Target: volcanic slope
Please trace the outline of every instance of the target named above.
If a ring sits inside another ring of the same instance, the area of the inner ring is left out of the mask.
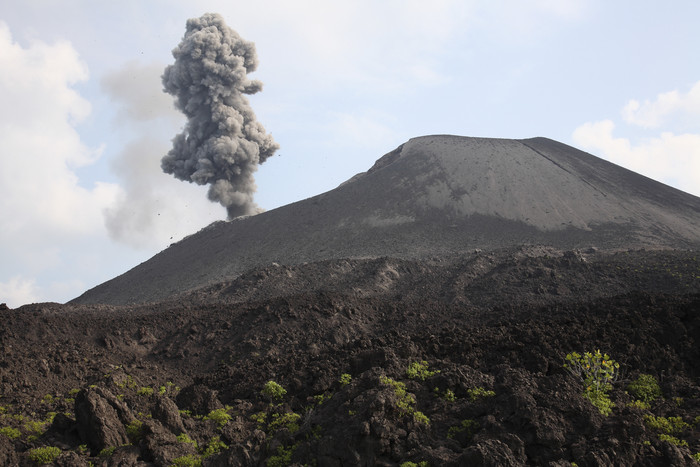
[[[198,288],[235,278],[246,271],[272,264],[294,265],[330,259],[388,257],[419,260],[459,255],[474,249],[491,250],[517,245],[546,245],[563,249],[595,247],[604,250],[657,247],[697,247],[700,243],[700,199],[558,142],[544,138],[520,140],[476,138],[440,135],[414,138],[378,160],[372,168],[324,194],[251,217],[216,223],[177,243],[133,269],[84,293],[71,303],[133,304],[159,301]]]

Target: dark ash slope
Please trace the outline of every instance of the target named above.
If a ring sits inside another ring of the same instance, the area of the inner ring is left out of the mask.
[[[693,247],[700,244],[700,199],[560,143],[543,138],[523,140],[472,138],[452,136],[428,136],[413,139],[379,159],[368,172],[360,174],[332,191],[252,217],[216,223],[179,242],[126,273],[92,289],[75,299],[72,303],[124,304],[157,301],[197,288],[233,278],[250,269],[274,263],[291,265],[336,258],[361,258],[385,256],[408,259],[451,257],[475,249],[491,250],[512,245],[548,245],[565,249],[594,247],[610,250],[633,247]]]

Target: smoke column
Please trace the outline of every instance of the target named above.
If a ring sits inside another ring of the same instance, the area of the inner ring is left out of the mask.
[[[244,40],[234,31],[227,26],[220,15],[209,13],[199,18],[189,19],[186,24],[186,32],[181,42],[172,52],[176,62],[166,68],[162,78],[165,91],[176,98],[176,107],[187,116],[185,129],[173,139],[173,147],[161,161],[163,171],[174,175],[178,179],[203,185],[209,184],[208,198],[227,207],[229,219],[262,211],[254,202],[253,197],[256,187],[253,176],[258,167],[280,147],[257,120],[245,94],[254,94],[262,89],[261,81],[248,79],[247,74],[256,70],[258,62],[254,44]]]

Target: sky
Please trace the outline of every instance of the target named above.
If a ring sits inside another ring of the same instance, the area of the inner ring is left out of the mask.
[[[160,78],[184,34],[186,19],[215,11],[244,39],[255,43],[260,66],[250,77],[264,82],[263,91],[248,97],[258,120],[281,146],[256,172],[257,204],[269,210],[331,190],[412,137],[434,134],[508,138],[548,137],[573,146],[700,197],[700,28],[700,3],[695,0],[654,1],[554,0],[296,0],[119,0],[0,0],[0,295],[0,300],[12,308],[31,302],[64,302],[134,267],[180,239],[226,217],[226,208],[207,200],[207,188],[181,181],[161,171],[160,162],[186,121],[165,92]]]

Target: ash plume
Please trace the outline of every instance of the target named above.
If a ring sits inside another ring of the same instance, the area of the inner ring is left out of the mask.
[[[262,82],[246,77],[257,68],[258,62],[254,44],[244,40],[234,31],[227,26],[219,14],[207,13],[201,17],[189,19],[186,24],[186,32],[181,42],[173,51],[175,62],[165,69],[162,79],[165,91],[176,98],[176,107],[187,116],[185,129],[173,139],[173,148],[162,158],[161,166],[164,172],[172,174],[179,179],[201,185],[210,184],[208,195],[210,200],[218,202],[227,208],[229,219],[262,211],[254,202],[253,198],[256,187],[253,176],[258,167],[280,147],[257,120],[245,94],[254,94],[262,89]]]

